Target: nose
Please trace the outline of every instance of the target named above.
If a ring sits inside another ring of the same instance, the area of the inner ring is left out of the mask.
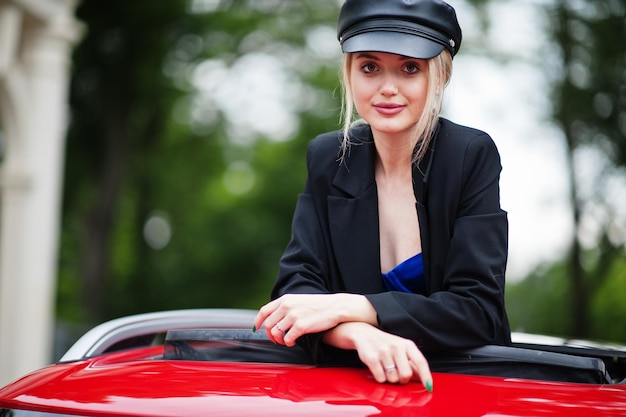
[[[380,89],[380,93],[384,96],[392,96],[398,94],[398,90],[396,77],[390,74],[385,76]]]

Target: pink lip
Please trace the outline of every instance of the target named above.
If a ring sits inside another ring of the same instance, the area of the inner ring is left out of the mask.
[[[405,106],[399,104],[391,103],[376,103],[378,104],[374,104],[374,108],[380,113],[384,115],[393,115],[397,114],[403,110]]]

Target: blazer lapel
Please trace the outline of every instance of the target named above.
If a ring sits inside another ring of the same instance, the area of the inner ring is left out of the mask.
[[[422,247],[423,262],[426,279],[426,290],[429,294],[431,290],[431,284],[429,280],[432,276],[430,272],[431,262],[431,234],[428,208],[428,196],[431,172],[436,146],[438,139],[441,122],[440,120],[433,135],[429,148],[418,166],[414,166],[413,173],[413,180],[414,192],[417,201],[416,205],[420,227],[420,231]]]
[[[334,178],[333,185],[342,192],[328,197],[329,223],[333,248],[346,291],[363,294],[377,293],[385,290],[380,274],[379,228],[377,192],[374,174],[375,148],[371,135],[360,143],[352,145],[350,153]]]

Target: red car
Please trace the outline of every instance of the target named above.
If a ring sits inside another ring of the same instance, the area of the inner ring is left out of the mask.
[[[555,339],[546,340],[515,334],[513,347],[491,346],[430,356],[434,390],[429,393],[417,382],[404,385],[380,384],[373,380],[366,368],[359,366],[313,366],[298,348],[286,348],[269,342],[262,331],[253,333],[250,329],[255,312],[247,310],[207,309],[144,314],[110,321],[90,330],[55,364],[34,372],[0,389],[0,417],[119,416],[459,416],[626,416],[626,349],[622,347],[582,346]]]

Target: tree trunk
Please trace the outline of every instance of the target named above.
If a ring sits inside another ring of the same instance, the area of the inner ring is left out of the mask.
[[[83,294],[84,310],[89,321],[98,323],[103,320],[104,294],[106,281],[109,275],[109,261],[111,238],[115,223],[114,219],[117,211],[127,151],[124,131],[125,119],[119,112],[113,111],[108,121],[109,130],[106,134],[106,150],[102,165],[97,195],[93,201],[92,207],[84,221],[84,257],[81,264],[81,274],[84,284]]]
[[[581,261],[582,251],[579,239],[581,205],[578,196],[576,180],[576,171],[574,157],[574,147],[571,133],[566,129],[566,138],[567,144],[566,149],[570,205],[572,209],[573,227],[573,231],[570,252],[569,270],[571,287],[570,286],[571,301],[571,335],[575,337],[583,338],[588,336],[588,325],[587,321],[588,303],[587,289],[585,283],[585,273]]]

